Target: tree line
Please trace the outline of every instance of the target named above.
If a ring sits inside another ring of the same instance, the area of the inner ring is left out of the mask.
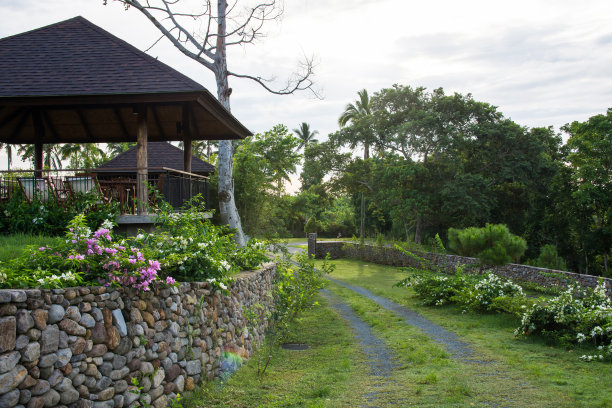
[[[470,94],[446,94],[442,88],[432,90],[395,85],[370,95],[364,89],[358,93],[359,99],[339,113],[339,128],[323,142],[317,142],[309,125],[304,123],[292,133],[282,124],[243,142],[235,151],[236,197],[247,235],[303,236],[305,225],[327,236],[383,236],[423,244],[431,243],[437,233],[446,242],[449,228],[481,227],[488,223],[506,225],[512,233],[523,237],[529,245],[523,262],[553,256],[564,260],[568,268],[577,272],[608,275],[612,238],[612,109],[581,122],[577,121],[563,126],[560,133],[549,127],[524,127],[504,116],[495,106],[475,100]],[[301,187],[298,194],[284,194],[283,185],[301,162],[303,167],[300,175]],[[358,146],[364,149],[364,156],[351,154]]]

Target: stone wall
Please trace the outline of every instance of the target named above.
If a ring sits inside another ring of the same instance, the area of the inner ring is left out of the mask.
[[[222,359],[228,351],[247,359],[252,354],[254,346],[263,339],[266,326],[265,312],[273,307],[270,293],[276,269],[276,264],[266,264],[261,270],[242,273],[230,287],[231,296],[212,290],[208,283],[184,283],[176,287],[141,293],[129,288],[84,287],[53,290],[0,290],[0,407],[122,407],[139,406],[139,400],[158,408],[167,406],[177,393],[193,389],[198,382],[215,378],[229,365]],[[248,327],[242,311],[244,307],[260,312],[260,327]],[[131,378],[137,378],[141,390],[131,384]]]
[[[420,267],[419,261],[405,254],[393,247],[382,247],[366,244],[362,245],[338,241],[316,241],[316,247],[312,249],[315,254],[316,258],[324,258],[328,253],[332,259],[344,257],[358,259],[370,262],[394,266],[407,266]],[[544,286],[559,285],[563,286],[572,281],[576,281],[586,287],[595,287],[600,277],[569,272],[516,264],[508,264],[488,268],[498,275],[517,280],[533,282]],[[448,272],[453,272],[459,265],[474,265],[479,263],[479,259],[452,255],[423,252],[415,252],[418,256],[426,259],[433,264]],[[606,284],[608,296],[612,297],[612,279],[602,278]]]

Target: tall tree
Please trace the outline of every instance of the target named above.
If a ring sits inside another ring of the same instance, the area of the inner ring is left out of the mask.
[[[361,121],[366,120],[372,114],[371,107],[371,102],[366,88],[358,92],[359,99],[354,103],[347,104],[344,111],[338,119],[339,126],[343,127],[350,123],[357,125]],[[363,143],[364,149],[364,160],[369,159],[369,148],[372,136],[368,126],[360,126],[360,131],[354,132],[346,133],[349,144],[353,147],[359,142]],[[365,220],[365,199],[364,192],[361,193],[360,218],[360,237],[364,238]]]
[[[274,89],[269,80],[259,76],[234,72],[228,68],[227,57],[227,47],[252,44],[263,35],[262,28],[267,21],[277,20],[282,16],[283,8],[276,0],[270,0],[241,8],[237,6],[237,1],[229,6],[227,0],[217,0],[215,7],[211,0],[205,0],[200,10],[196,11],[184,1],[176,0],[115,0],[124,4],[126,8],[133,7],[147,17],[161,33],[159,40],[165,37],[184,54],[197,62],[214,74],[217,86],[218,99],[226,109],[230,111],[230,97],[232,90],[229,85],[229,76],[253,80],[269,92],[281,95],[291,94],[300,90],[310,90],[314,92],[312,79],[313,71],[313,59],[307,59],[300,64],[299,71],[290,77],[282,89]],[[218,196],[221,220],[235,230],[235,240],[240,246],[246,243],[234,197],[233,176],[233,149],[231,141],[223,140],[219,142]]]
[[[306,147],[310,143],[316,143],[319,141],[314,138],[319,132],[317,130],[311,131],[310,126],[307,122],[302,122],[299,128],[293,130],[297,135],[300,139],[300,143],[297,148],[298,150]]]
[[[358,91],[359,100],[354,103],[347,104],[344,111],[341,115],[338,120],[340,127],[344,127],[350,123],[356,124],[360,121],[365,119],[372,114],[371,102],[368,93],[366,89]],[[345,138],[353,148],[360,142],[364,145],[364,160],[369,159],[369,148],[372,136],[370,132],[368,132],[367,128],[361,127],[359,131],[347,134]]]
[[[608,263],[608,255],[612,250],[612,107],[604,114],[594,116],[583,122],[574,122],[564,126],[563,130],[570,135],[566,145],[569,150],[567,158],[571,164],[573,175],[573,184],[574,190],[572,197],[577,206],[581,207],[588,215],[582,237],[585,242],[583,246],[587,271],[589,263],[587,247],[602,257],[603,269],[607,273],[609,268]]]

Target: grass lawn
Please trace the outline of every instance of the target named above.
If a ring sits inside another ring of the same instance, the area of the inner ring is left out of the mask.
[[[612,382],[612,365],[598,362],[585,363],[577,359],[585,350],[569,350],[556,346],[550,346],[538,339],[516,340],[512,332],[519,325],[516,319],[507,315],[463,313],[459,306],[423,307],[410,289],[391,287],[394,283],[405,277],[406,273],[402,269],[350,260],[337,260],[334,278],[355,285],[361,286],[380,296],[386,297],[417,311],[432,321],[456,333],[470,344],[484,363],[463,363],[446,358],[444,349],[371,301],[337,285],[329,285],[332,291],[351,304],[355,311],[372,326],[398,355],[405,368],[397,375],[403,392],[407,392],[409,400],[416,405],[502,406],[579,407],[612,406],[612,387],[607,386]]]
[[[324,299],[318,298],[321,305],[306,313],[294,323],[292,332],[294,337],[289,342],[306,343],[310,349],[297,351],[280,349],[275,354],[266,372],[261,378],[256,377],[258,356],[252,358],[223,385],[216,382],[211,383],[189,395],[184,402],[184,407],[240,407],[244,408],[267,407],[353,407],[355,402],[361,399],[362,390],[367,388],[368,381],[361,352],[354,343],[352,333],[337,314],[327,307]]]
[[[0,235],[0,262],[6,262],[21,255],[27,246],[31,245],[39,247],[56,242],[63,238],[57,237],[50,237],[34,235],[18,234],[12,235]]]

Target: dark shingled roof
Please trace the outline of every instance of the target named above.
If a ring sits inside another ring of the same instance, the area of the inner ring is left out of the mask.
[[[0,142],[13,144],[46,143],[95,143],[136,142],[138,130],[138,118],[135,112],[146,113],[148,141],[193,140],[241,139],[252,134],[203,86],[81,17],[71,19],[24,33],[0,39]]]
[[[164,167],[182,171],[184,167],[184,154],[183,150],[166,142],[150,142],[147,144],[148,160],[148,167],[153,168],[159,168]],[[136,169],[137,155],[136,146],[135,146],[95,169],[98,170],[109,171],[115,169],[125,168]],[[216,170],[213,165],[194,156],[192,158],[192,167],[191,172],[197,174],[208,173],[212,173]]]
[[[71,19],[0,40],[0,97],[31,96],[88,95],[185,92],[205,91],[204,87],[182,74],[79,16]]]

